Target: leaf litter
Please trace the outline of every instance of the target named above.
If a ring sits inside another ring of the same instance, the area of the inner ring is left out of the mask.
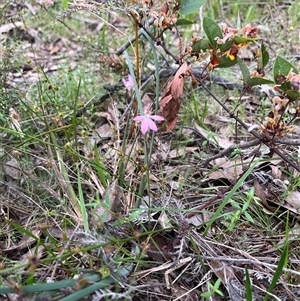
[[[299,191],[290,189],[285,165],[280,161],[270,165],[261,162],[255,170],[257,177],[250,184],[246,182],[240,188],[241,195],[253,185],[255,189],[255,196],[260,199],[251,204],[252,215],[262,207],[269,213],[273,215],[268,235],[264,231],[264,227],[259,220],[257,225],[250,225],[243,221],[234,232],[225,232],[220,221],[216,221],[206,237],[202,236],[203,225],[208,222],[227,193],[223,188],[234,184],[253,159],[246,156],[217,158],[204,168],[198,166],[203,157],[212,157],[215,151],[224,150],[231,146],[234,137],[226,138],[215,132],[214,140],[200,127],[193,126],[202,135],[188,132],[189,146],[178,146],[177,142],[185,142],[186,135],[180,138],[174,133],[185,97],[183,87],[188,66],[184,62],[162,92],[159,112],[166,120],[168,134],[159,133],[151,159],[150,179],[153,198],[146,200],[143,208],[151,219],[141,214],[131,221],[135,224],[117,224],[124,219],[130,219],[137,205],[135,191],[143,171],[141,164],[143,157],[141,141],[128,142],[124,151],[121,147],[122,129],[126,122],[121,120],[119,110],[124,110],[112,96],[103,112],[97,112],[100,123],[87,122],[92,129],[91,135],[79,139],[83,144],[78,146],[86,158],[93,158],[95,146],[105,163],[105,167],[115,173],[123,158],[130,158],[125,171],[126,190],[115,181],[104,183],[99,180],[99,173],[87,166],[82,167],[83,176],[88,180],[83,183],[86,201],[95,199],[98,193],[101,197],[89,217],[96,233],[88,234],[77,231],[73,242],[69,241],[74,248],[86,244],[104,242],[108,247],[112,242],[108,237],[121,238],[132,238],[129,244],[120,246],[136,257],[147,258],[151,268],[144,267],[134,273],[136,285],[144,285],[145,289],[139,292],[138,298],[158,300],[179,300],[187,296],[187,300],[199,300],[210,279],[221,279],[224,291],[231,300],[240,300],[245,297],[244,269],[247,265],[253,282],[254,297],[259,301],[270,284],[285,237],[285,224],[280,221],[280,214],[288,211],[291,218],[299,219]],[[59,220],[46,214],[46,207],[41,205],[42,211],[33,216],[34,209],[22,212],[22,208],[28,208],[45,195],[48,201],[60,206],[71,216],[75,205],[62,204],[60,200],[66,192],[54,179],[62,171],[57,164],[55,154],[44,154],[38,146],[32,146],[35,153],[30,159],[35,166],[31,169],[23,165],[17,156],[5,161],[1,170],[0,190],[1,194],[1,251],[12,259],[17,259],[20,253],[26,255],[35,250],[37,240],[24,234],[18,236],[16,230],[6,222],[12,220],[27,229],[37,238],[42,239],[48,234],[60,240],[64,245],[75,228],[64,227]],[[79,63],[74,54],[82,51],[83,47],[64,38],[47,45],[36,39],[35,45],[39,48],[37,61],[48,77],[59,72],[66,60],[64,56],[74,58],[71,70]],[[290,269],[283,270],[291,275],[290,283],[283,276],[277,286],[277,293],[288,301],[298,297],[300,275],[299,271],[299,223],[292,223],[288,234],[295,251],[290,253]],[[9,74],[9,85],[22,87],[41,80],[41,74],[34,68],[20,73],[13,71]],[[31,195],[24,187],[24,180],[31,180],[39,187],[38,174],[48,180],[49,193],[34,191]],[[70,182],[74,184],[77,177],[70,158],[68,170]],[[102,258],[112,259],[117,252],[113,246]],[[228,204],[224,209],[225,218],[231,214],[235,208]],[[50,176],[45,173],[37,173],[36,166],[46,168]],[[210,203],[204,211],[198,209],[206,202]],[[36,222],[40,217],[44,219],[45,225]],[[29,50],[26,57],[33,58],[33,54]],[[7,33],[11,29],[2,27],[2,31]],[[43,164],[37,163],[36,157],[40,157]],[[13,209],[16,203],[20,211]],[[87,260],[81,253],[81,261]],[[209,142],[207,147],[200,143]],[[274,232],[270,230],[272,226],[276,228]],[[219,117],[213,116],[213,122]]]

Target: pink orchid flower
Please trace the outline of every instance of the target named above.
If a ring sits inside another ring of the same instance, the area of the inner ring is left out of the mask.
[[[134,82],[132,77],[129,73],[128,78],[128,80],[127,80],[124,78],[122,78],[122,81],[125,87],[128,91],[132,90],[134,87]]]
[[[137,116],[133,119],[134,121],[141,122],[141,130],[142,134],[144,134],[149,130],[155,131],[155,133],[158,129],[154,121],[163,121],[164,119],[164,117],[157,115],[151,115],[150,104],[148,104],[145,108],[145,115]]]

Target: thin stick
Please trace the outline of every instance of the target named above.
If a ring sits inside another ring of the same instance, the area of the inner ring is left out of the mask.
[[[135,36],[129,39],[128,41],[115,51],[115,54],[119,56],[119,55],[123,54],[124,51],[137,40],[138,37],[142,34],[143,28],[139,30],[138,29],[138,34],[135,33]],[[154,19],[152,18],[151,17],[147,23],[150,25],[154,22]]]

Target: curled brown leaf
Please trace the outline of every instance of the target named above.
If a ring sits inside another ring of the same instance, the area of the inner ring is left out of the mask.
[[[188,69],[187,61],[186,63],[185,61],[177,71],[173,79],[171,79],[165,89],[162,97],[160,101],[160,108],[157,115],[164,116],[166,123],[166,131],[172,131],[175,126],[177,122],[177,118],[181,103],[181,99],[180,98],[183,92],[184,80],[186,72]]]

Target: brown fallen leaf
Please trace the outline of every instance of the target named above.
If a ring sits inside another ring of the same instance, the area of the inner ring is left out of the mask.
[[[110,184],[106,189],[102,197],[102,200],[101,205],[97,206],[94,211],[95,214],[92,217],[92,222],[97,225],[100,217],[101,222],[108,222],[115,218],[119,218],[121,216],[124,197],[123,191],[118,184],[116,179],[115,181]]]
[[[184,76],[188,68],[187,62],[184,62],[180,68],[177,71],[173,79],[169,81],[169,82],[165,89],[162,97],[160,101],[160,108],[157,114],[164,117],[167,124],[166,131],[172,131],[175,126],[177,122],[177,118],[181,103],[180,97],[183,92],[184,80]]]
[[[188,69],[187,61],[186,63],[185,61],[177,71],[173,79],[171,89],[172,95],[175,99],[179,99],[183,92],[184,80],[185,77],[184,77]]]
[[[298,219],[299,219],[299,214],[300,208],[298,200],[299,194],[300,196],[299,192],[295,191],[291,192],[289,196],[287,197],[286,197],[285,201],[281,201],[278,195],[276,197],[275,195],[270,193],[270,189],[267,188],[260,184],[259,183],[257,179],[254,179],[254,181],[255,195],[260,198],[261,204],[263,206],[264,210],[267,214],[272,214],[275,212],[281,213],[286,209]]]
[[[259,183],[257,179],[254,179],[254,183],[255,195],[256,197],[261,198],[259,199],[263,202],[261,203],[266,203],[266,200],[265,187],[262,187]]]
[[[216,165],[217,167],[218,165],[218,170],[213,170],[213,171],[209,173],[209,179],[214,180],[223,179],[221,178],[226,179],[230,181],[231,183],[235,183],[239,177],[241,175],[244,173],[245,169],[244,169],[247,165],[247,164],[251,162],[252,158],[250,158],[243,160],[239,159],[239,158],[232,161],[222,158],[218,158],[214,161]]]
[[[60,38],[56,40],[52,46],[51,44],[49,51],[51,56],[52,55],[58,53],[62,48],[66,46],[66,44],[67,40],[63,38]]]
[[[22,174],[22,169],[19,162],[14,158],[13,158],[6,162],[6,163],[4,166],[4,170],[6,175],[8,175],[12,178],[16,180],[18,180],[21,178]]]
[[[300,192],[296,190],[294,191],[290,191],[287,197],[286,197],[284,205],[282,205],[283,207],[287,209],[299,219],[300,219]]]

